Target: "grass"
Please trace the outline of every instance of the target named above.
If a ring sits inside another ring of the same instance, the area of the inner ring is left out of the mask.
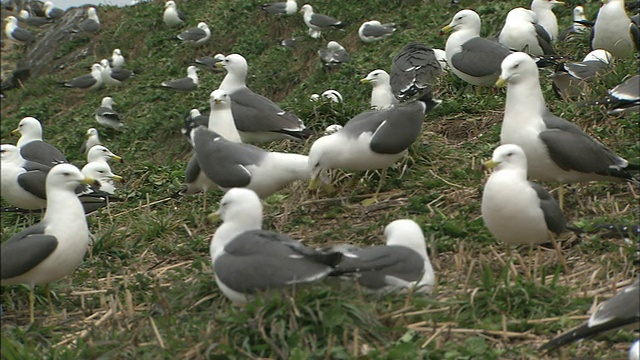
[[[381,243],[383,226],[398,218],[409,217],[421,224],[439,283],[432,297],[393,294],[377,299],[365,295],[351,283],[327,281],[251,302],[246,307],[235,307],[218,291],[210,269],[209,240],[217,225],[207,223],[206,213],[215,209],[222,192],[207,194],[207,211],[203,211],[203,196],[171,197],[181,189],[191,149],[179,131],[183,115],[192,108],[207,109],[209,92],[217,87],[223,75],[201,72],[201,87],[193,94],[174,94],[158,87],[161,81],[184,76],[184,69],[198,56],[237,52],[249,59],[249,86],[299,115],[317,133],[333,122],[341,124],[367,108],[370,88],[357,82],[374,68],[388,68],[394,54],[408,41],[417,40],[442,49],[447,38],[436,35],[457,10],[442,1],[367,1],[367,17],[355,2],[322,2],[316,10],[350,22],[347,31],[325,32],[325,41],[306,39],[293,50],[278,46],[276,40],[305,34],[301,16],[270,18],[248,0],[210,2],[194,0],[178,4],[190,17],[190,27],[204,19],[214,31],[212,41],[200,49],[183,48],[170,38],[178,32],[161,26],[162,2],[153,2],[125,8],[100,7],[102,30],[89,44],[96,49],[58,72],[29,81],[23,89],[11,91],[2,103],[1,142],[14,143],[9,133],[23,116],[35,116],[43,122],[45,139],[60,148],[77,166],[84,163],[79,150],[86,128],[96,126],[93,114],[103,96],[112,96],[127,125],[126,133],[99,129],[104,143],[127,162],[111,166],[128,181],[118,192],[125,200],[87,218],[96,240],[83,263],[73,274],[51,285],[56,315],[49,314],[43,287],[36,287],[36,323],[28,324],[28,288],[24,286],[2,287],[2,359],[53,358],[219,359],[234,358],[345,359],[514,359],[557,358],[535,351],[545,340],[583,321],[594,306],[637,275],[638,235],[629,239],[595,229],[596,223],[638,224],[638,189],[624,184],[593,183],[568,187],[565,214],[570,222],[592,231],[579,237],[566,235],[564,254],[572,273],[565,274],[551,249],[538,250],[535,280],[524,270],[529,261],[526,248],[515,254],[516,278],[505,271],[505,245],[496,242],[481,222],[480,202],[485,175],[479,167],[497,145],[504,104],[504,90],[479,94],[451,74],[444,75],[438,87],[443,104],[426,116],[422,136],[410,150],[410,157],[390,170],[381,203],[364,209],[358,202],[375,190],[377,174],[352,190],[338,188],[334,194],[316,194],[297,183],[266,200],[264,225],[267,229],[284,232],[312,247],[344,242],[371,245]],[[613,117],[598,109],[556,99],[544,71],[541,78],[548,105],[557,114],[577,123],[625,158],[639,162],[640,150],[637,116]],[[86,93],[59,88],[56,82],[84,74],[92,63],[110,55],[117,46],[137,75],[121,89]],[[623,358],[633,335],[625,331],[563,348],[563,357]],[[493,34],[501,27],[507,10],[526,1],[464,3],[482,14],[484,34]],[[315,52],[329,40],[337,40],[350,51],[353,60],[336,72],[324,73]],[[400,31],[381,43],[361,44],[355,32],[360,23],[371,18],[400,24]],[[595,97],[638,69],[635,59],[618,60],[592,89]],[[2,240],[37,220],[37,216],[2,214]],[[346,101],[340,105],[312,104],[307,96],[331,88],[341,91]],[[559,52],[580,58],[587,52],[586,37],[559,45]],[[75,58],[88,44],[78,40],[57,50],[65,58]],[[270,145],[270,149],[306,153],[311,145],[285,142]],[[569,25],[570,6],[556,9],[561,26]],[[588,3],[587,14],[596,14],[597,3]],[[552,191],[557,184],[545,184]]]

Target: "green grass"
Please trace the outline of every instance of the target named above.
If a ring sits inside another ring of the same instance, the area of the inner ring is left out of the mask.
[[[207,193],[207,209],[203,212],[203,196],[172,197],[181,189],[191,148],[179,131],[183,115],[192,108],[208,109],[208,94],[216,88],[224,75],[200,71],[201,87],[193,94],[175,94],[159,87],[161,81],[181,77],[194,58],[217,53],[242,53],[249,62],[248,85],[300,116],[317,133],[330,124],[345,122],[368,107],[370,87],[358,83],[374,68],[388,69],[395,53],[407,42],[417,40],[442,49],[447,38],[436,34],[457,10],[445,1],[367,1],[366,10],[357,2],[321,2],[316,10],[350,22],[347,31],[326,31],[324,41],[307,38],[293,50],[280,47],[275,40],[306,34],[300,15],[274,19],[259,11],[257,2],[192,0],[178,4],[190,17],[190,27],[204,19],[213,31],[212,41],[199,50],[183,47],[171,39],[178,31],[166,29],[161,22],[161,1],[125,8],[101,7],[102,31],[89,43],[78,40],[58,48],[59,61],[73,58],[89,45],[96,50],[59,71],[27,82],[25,88],[8,92],[2,104],[1,142],[16,143],[9,135],[23,116],[34,116],[43,122],[45,139],[60,148],[76,166],[85,162],[79,151],[86,128],[98,126],[92,116],[103,96],[112,96],[128,127],[125,133],[98,128],[107,147],[127,161],[111,167],[128,181],[118,191],[126,200],[87,218],[96,241],[78,270],[51,286],[56,315],[49,314],[43,286],[36,289],[36,323],[28,324],[28,288],[24,286],[2,287],[2,359],[77,358],[193,359],[262,358],[317,359],[494,359],[557,358],[535,351],[544,341],[584,320],[597,296],[597,302],[612,295],[611,284],[637,276],[637,236],[628,241],[595,229],[597,223],[639,224],[637,189],[624,184],[593,183],[568,187],[565,210],[568,221],[593,231],[565,246],[564,255],[572,272],[565,274],[552,249],[541,248],[533,280],[525,269],[529,262],[526,247],[513,252],[518,276],[506,272],[505,245],[496,242],[481,221],[480,204],[485,177],[479,166],[497,146],[504,105],[504,89],[480,94],[450,73],[443,76],[437,88],[443,104],[426,116],[422,137],[410,148],[410,158],[390,169],[381,203],[365,209],[358,202],[374,191],[379,175],[375,173],[352,189],[338,187],[333,194],[317,194],[298,183],[265,200],[265,228],[286,233],[312,247],[347,242],[365,245],[381,244],[384,226],[395,219],[409,217],[421,224],[439,283],[432,297],[397,294],[372,299],[351,283],[331,280],[258,299],[242,307],[233,306],[217,288],[211,271],[209,240],[217,225],[208,223],[205,215],[216,208],[222,192]],[[638,116],[618,117],[554,97],[546,70],[540,73],[546,100],[554,113],[574,121],[628,160],[640,161]],[[120,89],[86,93],[57,87],[57,82],[87,73],[89,65],[109,56],[115,47],[120,48],[136,75]],[[622,332],[569,346],[563,350],[564,357],[622,358],[634,335]],[[465,2],[483,17],[483,34],[497,33],[509,8],[529,5],[524,1]],[[333,73],[323,71],[315,52],[329,40],[337,40],[351,52],[352,61]],[[360,23],[371,18],[401,24],[397,33],[382,42],[362,44],[355,34]],[[620,82],[629,73],[637,72],[637,61],[619,59],[592,89],[594,97]],[[2,240],[37,220],[37,216],[2,214]],[[346,102],[336,105],[310,103],[308,96],[331,88],[341,91]],[[559,52],[580,58],[588,51],[585,37],[558,46]],[[307,153],[311,144],[285,142],[269,145],[269,149]],[[556,9],[561,28],[569,24],[571,10],[569,6]],[[588,14],[596,14],[597,3],[586,4]],[[554,191],[557,184],[544,184]]]

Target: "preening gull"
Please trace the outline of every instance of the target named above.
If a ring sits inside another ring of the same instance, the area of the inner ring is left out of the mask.
[[[114,181],[120,182],[124,181],[122,177],[113,173],[108,163],[100,161],[87,163],[81,170],[82,174],[83,174],[87,177],[94,179],[99,183],[99,189],[111,195],[114,194],[116,189]]]
[[[549,233],[561,234],[565,229],[565,218],[557,202],[543,187],[527,180],[527,158],[523,150],[518,145],[509,144],[500,146],[494,150],[492,158],[484,164],[489,168],[495,169],[485,184],[482,199],[481,211],[484,222],[489,230],[498,240],[510,245],[527,244],[531,245],[550,242]]]
[[[502,62],[502,72],[496,86],[507,85],[505,112],[501,132],[501,144],[518,144],[525,152],[527,159],[529,176],[542,181],[554,181],[567,183],[600,180],[610,181],[627,179],[631,181],[632,177],[627,171],[628,162],[585,133],[576,125],[550,113],[546,106],[539,81],[538,69],[533,59],[525,53],[513,53]]]
[[[551,38],[549,34],[541,25],[536,22],[536,15],[533,11],[522,8],[513,8],[507,15],[504,26],[500,32],[498,39],[500,43],[513,50],[525,52],[534,55],[550,55],[555,53],[551,45]]]
[[[640,323],[640,280],[636,280],[630,285],[625,288],[606,301],[599,305],[595,312],[591,315],[588,321],[581,325],[569,331],[559,335],[543,345],[540,349],[547,352],[580,339],[589,338],[605,332],[626,326]]]
[[[445,32],[454,31],[447,39],[445,49],[447,60],[452,72],[461,79],[473,85],[492,86],[500,75],[500,64],[505,57],[510,54],[510,50],[503,45],[480,37],[481,20],[478,14],[472,10],[467,9],[456,13],[450,23],[441,30]]]
[[[640,75],[634,75],[612,89],[608,91],[608,96],[600,100],[593,102],[592,105],[605,105],[611,114],[616,114],[626,112],[636,112],[640,111]]]
[[[330,103],[341,103],[343,102],[343,98],[341,94],[341,93],[336,90],[332,89],[328,89],[323,92],[320,95],[316,94],[312,94],[311,97],[312,101],[316,101],[323,100]]]
[[[102,76],[102,66],[97,63],[92,65],[91,69],[91,73],[75,78],[64,83],[63,84],[64,87],[72,88],[76,88],[86,90],[96,90],[102,87],[104,83]]]
[[[95,118],[98,123],[104,126],[118,130],[121,130],[125,125],[122,121],[120,115],[117,111],[113,110],[112,105],[115,103],[111,97],[104,97],[101,102],[101,106],[95,111]]]
[[[640,50],[640,32],[637,25],[631,21],[624,8],[624,0],[606,0],[600,8],[592,30],[590,45],[592,49],[604,49],[610,52],[615,58],[626,58]]]
[[[46,1],[44,4],[44,9],[45,15],[47,18],[54,19],[58,19],[64,16],[65,11],[59,8],[55,7],[54,3],[50,1]]]
[[[18,26],[18,19],[13,16],[8,16],[5,20],[6,24],[4,30],[7,37],[15,42],[19,43],[28,44],[34,41],[35,37],[32,33],[27,30],[23,29]]]
[[[122,68],[111,68],[108,59],[102,59],[100,63],[101,67],[102,67],[101,72],[102,79],[105,85],[112,86],[121,86],[125,80],[133,76],[133,71]]]
[[[89,128],[86,133],[87,138],[85,142],[84,141],[80,149],[80,153],[86,154],[93,146],[102,144],[100,139],[99,138],[99,133],[97,129],[93,128]]]
[[[572,11],[573,21],[571,25],[562,30],[558,36],[558,40],[562,41],[569,39],[571,34],[577,34],[585,32],[587,30],[587,26],[583,24],[587,21],[585,14],[584,7],[580,5],[574,7]]]
[[[396,30],[395,23],[388,23],[382,24],[380,21],[374,20],[363,22],[358,31],[358,36],[363,42],[368,43],[376,41],[381,40],[393,34]]]
[[[24,117],[19,123],[18,128],[12,131],[21,135],[16,145],[20,150],[21,156],[26,160],[38,163],[51,167],[59,164],[68,162],[65,156],[55,147],[43,141],[43,130],[40,121],[32,117]]]
[[[420,43],[410,42],[404,46],[401,50],[394,58],[392,62],[390,74],[390,86],[395,97],[401,102],[407,101],[410,99],[420,98],[424,96],[437,105],[441,101],[433,99],[433,86],[436,80],[436,77],[442,73],[442,68],[433,50],[425,45]]]
[[[117,48],[113,50],[111,58],[107,59],[109,63],[112,68],[122,68],[125,62],[125,58],[122,55],[121,50]]]
[[[1,265],[2,286],[21,284],[27,284],[30,288],[30,321],[34,322],[34,286],[40,284],[47,284],[57,280],[73,272],[81,262],[87,250],[90,238],[84,210],[74,191],[82,183],[91,183],[95,181],[85,177],[75,166],[68,164],[61,164],[52,168],[46,178],[47,209],[41,222],[27,228],[16,234],[2,244],[1,253],[2,258]]]
[[[40,184],[44,184],[47,172],[50,168],[40,164],[24,160],[20,154],[19,149],[15,146],[3,143],[0,147],[1,170],[0,181],[0,193],[5,200],[11,205],[21,209],[34,210],[46,208],[46,196],[43,189]]]
[[[575,98],[588,92],[589,88],[589,82],[593,82],[598,73],[610,68],[613,57],[607,50],[597,49],[586,55],[582,62],[571,62],[558,64],[555,71],[552,75],[553,87],[554,91],[561,97],[565,99]]]
[[[186,19],[186,18],[182,12],[178,10],[175,2],[170,0],[165,3],[165,9],[163,13],[163,21],[166,26],[171,27],[176,27],[182,25]]]
[[[385,71],[381,69],[373,70],[364,78],[359,81],[362,83],[370,83],[372,86],[371,98],[370,103],[372,109],[377,110],[381,110],[389,108],[397,104],[398,100],[394,96],[389,82],[390,78],[389,74]]]
[[[18,15],[21,21],[27,24],[28,26],[39,27],[52,22],[52,21],[53,20],[42,17],[35,16],[31,16],[29,12],[28,11],[23,9],[22,11],[21,9]]]
[[[270,290],[289,287],[296,284],[317,281],[327,276],[343,256],[339,253],[324,253],[311,249],[283,234],[262,230],[262,206],[258,197],[253,191],[246,189],[231,189],[223,196],[217,213],[224,222],[215,232],[211,241],[210,250],[216,282],[223,293],[234,303],[246,303],[251,296]]]
[[[220,135],[204,127],[198,127],[192,130],[192,137],[198,165],[202,173],[215,184],[224,189],[239,187],[253,190],[261,198],[267,197],[295,181],[309,179],[308,157],[304,155],[297,154],[265,151],[253,145],[231,142]],[[187,167],[187,180],[197,178],[198,174],[192,172],[193,168]]]
[[[557,19],[555,15],[552,10],[555,4],[563,4],[565,3],[555,0],[533,0],[530,6],[531,10],[537,15],[537,20],[538,24],[544,28],[550,37],[551,42],[554,42],[558,37],[558,26]]]
[[[287,0],[284,2],[280,2],[268,3],[261,6],[262,10],[263,10],[270,14],[282,16],[283,15],[292,15],[297,12],[298,8],[296,0]]]
[[[344,47],[335,41],[329,41],[326,48],[318,50],[319,57],[325,68],[336,68],[343,64],[350,61],[350,56]]]
[[[95,162],[104,162],[106,163],[112,159],[123,163],[123,159],[121,157],[114,154],[109,149],[102,145],[95,145],[90,148],[87,154],[86,158],[88,163]]]
[[[313,143],[309,153],[310,188],[316,188],[318,179],[324,171],[337,168],[347,170],[364,171],[368,170],[383,169],[382,179],[386,176],[386,169],[404,156],[408,147],[419,137],[427,105],[421,101],[416,101],[384,110],[376,110],[364,112],[349,120],[342,129],[335,133],[320,138]],[[367,203],[376,201],[383,179],[381,180],[375,194]]]
[[[414,290],[421,293],[430,293],[435,285],[435,275],[426,251],[424,236],[420,227],[415,221],[408,219],[400,219],[390,223],[385,227],[384,234],[386,238],[386,245],[376,246],[365,248],[355,248],[343,250],[342,260],[335,268],[331,275],[342,275],[347,273],[355,277],[361,286],[377,294],[381,294],[406,290]]]
[[[238,54],[232,54],[225,57],[223,61],[219,62],[216,66],[226,68],[227,74],[218,88],[225,91],[232,99],[232,112],[236,126],[244,142],[256,142],[261,143],[281,139],[305,139],[311,136],[311,131],[306,128],[301,120],[295,114],[285,111],[272,101],[255,93],[247,87],[245,83],[248,67],[245,58]]]
[[[95,8],[90,6],[87,11],[87,16],[88,18],[81,22],[78,26],[79,31],[90,33],[94,33],[100,30],[100,21]]]
[[[344,22],[336,19],[326,15],[314,13],[312,6],[308,4],[304,4],[299,11],[303,13],[303,19],[308,28],[309,35],[313,38],[319,38],[321,35],[321,31],[333,28],[338,29],[346,27],[348,25]]]
[[[224,71],[216,67],[216,63],[217,63],[223,60],[225,56],[224,55],[219,53],[219,54],[214,55],[214,57],[206,56],[199,58],[195,59],[194,62],[199,65],[203,65],[207,70],[210,70],[214,72],[220,72]]]
[[[211,32],[208,26],[205,22],[199,22],[197,27],[189,29],[177,35],[177,39],[179,39],[183,43],[195,47],[202,45],[208,41],[211,36]]]
[[[199,80],[198,77],[197,72],[199,69],[195,66],[189,66],[187,69],[187,76],[179,79],[161,82],[161,86],[178,91],[183,92],[189,92],[197,89]]]

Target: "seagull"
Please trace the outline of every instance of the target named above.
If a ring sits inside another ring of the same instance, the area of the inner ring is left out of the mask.
[[[587,21],[585,14],[584,7],[578,4],[572,11],[573,17],[573,21],[571,25],[566,28],[562,30],[558,36],[558,39],[562,41],[569,38],[570,34],[577,34],[585,32],[588,28],[583,23]]]
[[[81,145],[80,151],[81,153],[86,154],[93,146],[102,144],[99,138],[99,134],[97,129],[93,128],[89,128],[86,133],[86,137],[87,137],[86,141]]]
[[[637,279],[630,285],[617,293],[612,297],[599,305],[595,312],[592,314],[587,322],[569,331],[559,335],[543,345],[539,350],[548,352],[572,342],[576,341],[580,339],[589,338],[602,333],[629,325],[636,325],[640,323],[640,280]]]
[[[116,86],[121,86],[125,80],[133,76],[133,71],[122,68],[111,68],[108,60],[103,58],[100,62],[101,68],[102,66],[101,73],[102,79],[104,83],[109,86],[111,85]]]
[[[112,105],[115,103],[111,97],[104,97],[101,102],[101,106],[97,109],[95,113],[95,119],[99,124],[113,129],[120,130],[125,126],[120,117],[119,113],[112,109]]]
[[[301,140],[310,137],[311,133],[304,125],[302,121],[295,114],[285,111],[269,99],[255,93],[245,85],[248,67],[245,57],[238,54],[232,54],[225,57],[223,61],[217,63],[216,66],[223,68],[228,72],[218,88],[224,90],[231,98],[233,115],[236,126],[244,142],[257,142],[262,143],[280,139],[288,139]]]
[[[53,20],[42,17],[34,16],[30,16],[29,12],[28,11],[23,9],[19,12],[18,16],[20,20],[27,24],[28,26],[39,27],[52,22],[52,21]]]
[[[20,149],[21,156],[26,160],[38,163],[50,167],[63,163],[68,163],[66,157],[55,147],[43,141],[43,131],[40,121],[32,117],[26,117],[20,120],[18,127],[11,132],[21,134],[16,146]]]
[[[112,68],[122,68],[125,62],[125,58],[121,55],[121,50],[117,48],[113,50],[111,58],[107,59],[109,63]]]
[[[309,35],[313,38],[319,38],[321,35],[321,31],[333,28],[338,29],[342,29],[348,25],[344,22],[336,19],[322,14],[318,14],[314,13],[312,6],[308,4],[304,4],[301,8],[300,12],[303,13],[303,19],[308,28]]]
[[[617,114],[627,112],[636,112],[640,111],[640,75],[635,75],[630,77],[622,83],[610,90],[608,90],[608,96],[604,98],[591,103],[589,105],[604,105],[607,107],[610,114]]]
[[[161,83],[161,86],[167,88],[175,90],[181,92],[189,92],[197,89],[198,83],[198,77],[197,72],[199,69],[195,66],[189,66],[187,69],[187,77],[182,78],[175,80],[165,81]]]
[[[386,241],[385,245],[362,248],[354,248],[341,251],[343,255],[341,260],[330,275],[342,275],[346,273],[356,278],[359,284],[366,289],[379,295],[406,290],[414,290],[420,293],[430,293],[435,285],[435,275],[425,247],[424,235],[420,227],[415,221],[408,219],[400,219],[389,223],[384,230]]]
[[[216,63],[220,62],[225,59],[223,58],[226,57],[222,54],[218,53],[219,54],[214,55],[214,57],[205,56],[200,58],[195,59],[194,62],[199,65],[203,65],[207,70],[210,70],[214,72],[222,72],[222,70],[216,67]]]
[[[86,90],[96,90],[102,87],[104,83],[102,76],[102,66],[97,63],[92,65],[90,74],[85,75],[75,78],[64,83],[63,84],[64,87],[72,88],[76,88]]]
[[[382,24],[380,21],[374,20],[363,22],[358,31],[358,35],[361,40],[366,43],[370,43],[376,41],[382,40],[386,37],[391,36],[396,30],[395,23],[388,23]]]
[[[103,162],[107,163],[112,159],[123,163],[123,159],[121,157],[114,154],[109,149],[102,145],[95,145],[88,150],[86,157],[87,163],[98,162]]]
[[[326,48],[318,50],[319,57],[325,68],[336,68],[343,64],[348,62],[351,60],[349,55],[344,47],[335,41],[329,41]]]
[[[442,73],[442,68],[433,50],[425,45],[419,43],[411,42],[404,46],[401,50],[394,58],[391,66],[390,79],[390,84],[393,94],[401,103],[413,98],[419,98],[424,96],[431,101],[439,105],[440,101],[433,99],[433,86],[436,80],[436,77]]]
[[[513,53],[502,62],[502,71],[496,85],[501,86],[507,85],[505,112],[500,137],[502,144],[515,144],[520,146],[526,154],[528,165],[528,173],[531,177],[541,181],[553,181],[566,183],[592,181],[618,181],[622,180],[633,181],[632,175],[626,171],[638,166],[631,165],[625,160],[585,133],[576,125],[552,114],[546,107],[539,80],[538,70],[533,59],[525,53]],[[562,205],[562,191],[559,201]]]
[[[530,6],[531,10],[537,15],[538,24],[544,28],[550,37],[552,44],[558,37],[558,26],[557,19],[555,15],[552,10],[554,5],[558,4],[563,5],[564,3],[560,1],[554,0],[533,0]]]
[[[196,108],[190,110],[188,114],[184,118],[183,126],[181,129],[181,133],[186,136],[190,142],[190,129],[191,129],[197,126],[203,126],[207,127],[209,123],[209,113],[203,114]]]
[[[20,155],[20,150],[16,146],[8,144],[2,144],[0,147],[1,170],[0,181],[0,193],[5,200],[11,205],[21,209],[32,210],[44,209],[46,206],[46,195],[40,185],[45,182],[46,174],[51,168],[38,163],[27,161]]]
[[[18,19],[13,16],[9,16],[4,20],[6,21],[5,28],[5,35],[10,39],[17,43],[29,44],[35,40],[35,36],[27,30],[23,29],[18,26]]]
[[[195,172],[200,171],[214,184],[225,190],[236,187],[250,189],[256,192],[259,197],[266,198],[294,181],[309,179],[308,157],[304,155],[266,151],[256,146],[229,141],[222,136],[209,129],[201,127],[192,130],[191,134],[197,161],[197,168],[192,165],[187,167],[187,181],[195,179],[200,175]],[[198,187],[200,183],[191,187],[191,192],[188,188],[187,193],[197,192]],[[206,191],[211,187],[206,185],[201,190]]]
[[[427,106],[423,101],[415,101],[384,110],[376,110],[363,112],[347,122],[341,130],[328,136],[324,136],[315,141],[310,149],[308,166],[311,175],[310,188],[316,188],[318,180],[324,171],[337,168],[347,170],[361,171],[383,169],[383,174],[373,198],[365,200],[365,204],[377,202],[377,197],[382,185],[382,181],[386,175],[386,169],[404,156],[408,147],[421,135],[421,128]]]
[[[50,19],[58,19],[64,16],[65,11],[59,8],[55,7],[55,6],[51,1],[47,1],[44,3],[45,15],[46,17]]]
[[[99,184],[99,189],[111,195],[115,193],[116,188],[114,182],[115,181],[120,182],[124,181],[122,177],[113,173],[108,163],[100,161],[87,163],[81,170],[82,174],[88,177],[96,180]]]
[[[216,231],[211,241],[210,251],[216,283],[222,292],[234,303],[247,303],[251,297],[267,291],[320,280],[327,276],[339,262],[342,256],[340,253],[323,253],[307,247],[285,235],[268,231],[262,230],[262,206],[259,198],[253,191],[246,189],[231,189],[223,196],[217,213],[224,222]]]
[[[87,11],[87,19],[86,19],[78,25],[79,30],[74,32],[82,31],[88,33],[96,33],[100,28],[100,21],[97,14],[95,7],[89,7]]]
[[[450,23],[441,30],[445,32],[453,32],[446,41],[445,49],[447,62],[454,74],[466,82],[473,85],[486,86],[492,86],[498,78],[500,71],[500,65],[503,59],[510,54],[510,50],[503,45],[480,37],[481,20],[478,14],[472,10],[467,9],[456,13]]]
[[[57,280],[73,272],[80,264],[88,248],[90,237],[84,210],[75,192],[76,187],[83,183],[92,184],[95,180],[87,178],[74,166],[70,164],[61,164],[52,168],[46,178],[46,189],[47,199],[46,210],[42,221],[21,231],[2,244],[1,279],[2,286],[24,284],[30,287],[29,301],[30,305],[30,322],[34,323],[34,286],[40,284],[47,284]]]
[[[589,82],[593,82],[598,74],[610,68],[611,63],[613,59],[612,55],[607,51],[602,49],[597,49],[586,55],[582,62],[560,63],[556,68],[555,72],[551,75],[553,82],[553,88],[557,95],[567,100],[581,95],[588,91],[589,87]]]
[[[536,15],[533,11],[522,8],[514,8],[508,13],[503,27],[498,37],[498,42],[513,50],[525,52],[534,55],[554,55],[555,53],[551,45],[551,37],[547,31],[541,25],[537,23]]]
[[[296,0],[288,0],[284,2],[277,2],[265,4],[261,6],[262,10],[263,10],[270,14],[282,16],[285,15],[289,16],[295,14],[298,8]]]
[[[332,89],[328,89],[323,92],[320,96],[322,98],[332,103],[341,103],[343,102],[343,98],[341,94],[336,90]]]
[[[207,123],[208,128],[232,142],[241,143],[242,139],[240,134],[237,129],[235,124],[231,107],[231,99],[228,93],[220,88],[210,93],[210,110]]]
[[[183,43],[195,47],[202,45],[208,41],[211,36],[211,32],[208,26],[205,22],[199,22],[196,28],[192,28],[185,31],[181,33],[176,36]]]
[[[626,58],[640,50],[639,46],[640,40],[640,32],[637,25],[631,21],[624,8],[624,0],[605,0],[600,8],[592,30],[590,44],[592,49],[604,49],[608,51],[616,58]]]
[[[165,3],[165,9],[163,13],[163,21],[166,26],[171,27],[176,27],[181,25],[185,22],[186,18],[182,12],[178,10],[175,2],[170,0]]]
[[[371,99],[370,101],[371,109],[378,110],[387,109],[398,104],[398,100],[393,94],[389,81],[390,81],[390,77],[388,73],[380,68],[376,70],[372,71],[364,78],[359,81],[362,83],[370,83],[372,86]]]

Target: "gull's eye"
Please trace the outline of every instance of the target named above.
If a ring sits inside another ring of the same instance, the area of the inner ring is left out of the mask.
[[[512,67],[515,69],[519,68],[519,65],[521,64],[517,63]]]

